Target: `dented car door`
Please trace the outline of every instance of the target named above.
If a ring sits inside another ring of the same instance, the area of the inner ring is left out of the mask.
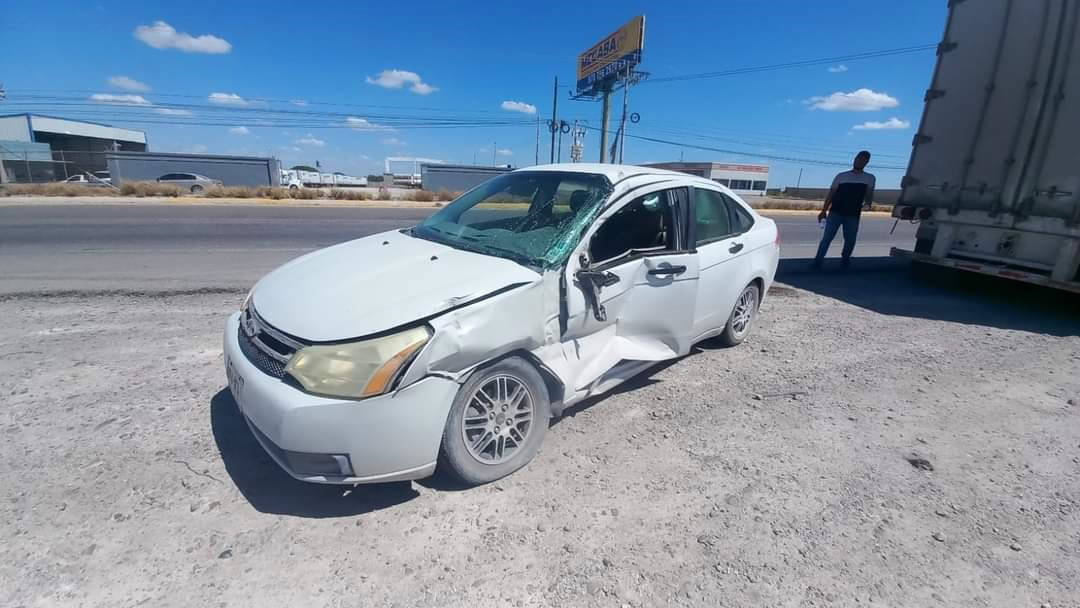
[[[566,322],[562,340],[564,355],[572,364],[573,378],[567,378],[567,385],[576,391],[586,390],[622,361],[658,361],[680,356],[689,351],[699,272],[697,255],[687,244],[688,192],[686,188],[657,189],[629,193],[604,211],[589,230],[568,262],[565,272],[566,296]]]

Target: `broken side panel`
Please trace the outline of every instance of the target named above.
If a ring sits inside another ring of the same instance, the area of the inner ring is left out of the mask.
[[[431,340],[419,354],[400,384],[405,386],[427,375],[440,375],[458,380],[476,366],[501,357],[510,352],[520,350],[531,352],[540,349],[544,344],[556,342],[558,335],[558,274],[549,272],[534,282],[505,292],[433,318],[429,322],[434,331]]]

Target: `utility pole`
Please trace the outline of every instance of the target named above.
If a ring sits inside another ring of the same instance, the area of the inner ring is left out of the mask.
[[[534,165],[539,165],[539,157],[540,135],[540,119],[539,114],[537,114],[536,135],[536,141],[535,156]]]
[[[493,142],[492,155],[492,166],[496,165],[497,143],[498,142]]]
[[[619,132],[620,134],[618,162],[622,165],[625,142],[625,136],[627,120],[628,104],[628,93],[630,86],[630,69],[628,65],[626,72],[626,77],[624,83],[623,110],[621,123]]]
[[[558,128],[557,119],[558,82],[557,75],[554,80],[553,101],[553,105],[551,123],[551,143],[550,162],[554,164],[555,160],[556,131],[554,131]]]
[[[797,180],[796,190],[797,194],[800,190],[801,184],[801,179],[803,172],[803,168],[800,168],[800,169]]]
[[[6,172],[4,168],[3,157],[4,156],[0,155],[0,184],[4,184],[8,182]],[[0,82],[0,101],[4,101],[6,98],[6,90],[2,82]],[[3,149],[6,151],[6,148]]]
[[[603,91],[602,104],[601,143],[600,144],[600,163],[607,163],[607,150],[608,132],[611,101],[610,103],[611,86],[606,84]]]

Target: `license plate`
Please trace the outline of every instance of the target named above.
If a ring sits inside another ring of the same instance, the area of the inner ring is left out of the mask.
[[[236,370],[231,361],[227,361],[226,368],[226,372],[229,388],[237,404],[238,408],[240,407],[244,385],[244,379]]]

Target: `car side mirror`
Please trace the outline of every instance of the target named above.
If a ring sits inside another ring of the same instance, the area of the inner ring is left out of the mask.
[[[587,306],[593,309],[594,317],[597,321],[603,322],[607,320],[606,311],[599,298],[601,288],[616,284],[619,280],[619,276],[610,272],[590,270],[591,263],[586,253],[582,253],[579,259],[579,270],[575,273],[575,277],[583,289]]]

